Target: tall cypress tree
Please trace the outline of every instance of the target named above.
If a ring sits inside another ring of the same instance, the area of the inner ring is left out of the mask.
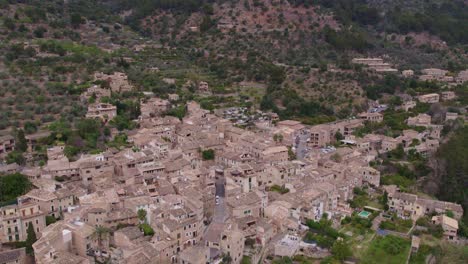
[[[33,250],[32,245],[37,241],[37,237],[35,232],[34,227],[32,223],[29,223],[27,231],[26,248],[27,253],[32,255],[34,253]]]
[[[27,141],[25,137],[24,131],[22,129],[18,129],[16,133],[16,138],[15,147],[18,151],[23,152],[25,152],[26,151],[28,146],[27,145]]]

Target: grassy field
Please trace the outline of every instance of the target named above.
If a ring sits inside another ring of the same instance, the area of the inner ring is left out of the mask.
[[[399,237],[389,235],[384,237],[377,237],[373,239],[368,248],[361,258],[361,263],[366,264],[373,264],[377,263],[384,264],[400,264],[405,263],[410,249],[410,241]]]
[[[349,238],[352,252],[353,252],[354,257],[361,259],[375,237],[375,233],[372,230],[368,229],[362,229],[354,227],[351,225],[346,225],[345,227],[338,231],[345,234],[352,234]]]
[[[441,243],[440,248],[440,252],[436,252],[436,256],[438,260],[438,263],[442,263],[461,264],[467,263],[468,257],[468,247],[466,246],[456,246],[449,243]]]
[[[426,263],[426,259],[429,254],[431,254],[433,249],[430,246],[426,245],[421,245],[417,253],[412,255],[409,261],[410,264],[424,264]]]

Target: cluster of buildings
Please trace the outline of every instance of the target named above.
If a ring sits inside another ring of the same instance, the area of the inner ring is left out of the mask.
[[[106,87],[107,86],[113,92],[119,93],[122,92],[128,92],[133,90],[133,86],[128,82],[128,78],[126,74],[124,73],[119,72],[115,72],[112,74],[108,74],[101,72],[99,72],[94,74],[94,81],[100,81],[104,82]]]
[[[468,70],[464,70],[457,73],[458,74],[453,74],[446,70],[435,68],[428,68],[426,69],[422,69],[421,74],[417,77],[422,81],[436,81],[446,83],[452,85],[462,84],[468,81]],[[370,69],[378,73],[398,73],[398,70],[394,68],[390,63],[386,63],[382,58],[353,58],[351,62],[355,64],[366,65]],[[401,75],[406,78],[413,77],[415,73],[412,69],[409,69],[401,71]]]
[[[449,71],[441,69],[433,68],[427,68],[429,69],[425,69],[421,70],[421,74],[419,77],[420,80],[425,81],[435,81],[444,82],[455,85],[457,84],[461,84],[467,81],[468,81],[468,70],[461,71],[456,75],[449,75]]]
[[[73,162],[66,158],[63,146],[54,146],[47,149],[48,160],[44,167],[17,168],[33,182],[35,188],[19,198],[17,203],[0,209],[0,241],[5,242],[22,241],[26,239],[28,226],[32,225],[39,239],[33,246],[37,263],[63,262],[72,263],[87,263],[92,258],[105,258],[120,263],[133,263],[138,260],[147,263],[203,263],[215,261],[229,255],[234,263],[239,263],[245,254],[252,254],[253,258],[259,257],[259,252],[245,246],[245,240],[255,241],[253,248],[266,247],[274,236],[280,234],[297,235],[305,230],[303,225],[306,219],[320,219],[325,212],[336,221],[351,213],[347,200],[352,199],[354,186],[380,186],[380,173],[367,165],[368,153],[355,150],[351,153],[344,153],[340,162],[333,162],[328,155],[317,151],[308,159],[290,160],[290,146],[298,135],[304,135],[306,127],[298,122],[288,120],[253,131],[241,129],[228,120],[216,116],[203,109],[194,101],[187,104],[188,115],[182,120],[172,117],[161,117],[156,109],[159,104],[147,104],[153,115],[141,115],[139,129],[129,132],[128,137],[134,148],[110,149],[104,153],[83,155]],[[363,120],[336,122],[334,126],[345,134]],[[282,186],[289,191],[283,195],[269,190],[275,186]],[[215,158],[207,160],[202,155],[204,150],[214,150]],[[151,234],[143,232],[139,225],[144,222],[152,228]],[[60,220],[54,224],[46,225],[51,217]],[[146,210],[144,220],[139,217],[139,210]],[[103,235],[101,228],[111,231]],[[273,139],[281,133],[282,140]]]
[[[215,263],[229,256],[233,263],[240,263],[245,254],[257,261],[263,254],[290,255],[305,246],[298,238],[308,229],[304,224],[308,219],[319,220],[325,214],[336,223],[353,212],[348,203],[354,197],[353,188],[367,186],[375,189],[380,186],[380,172],[369,165],[378,155],[392,150],[402,144],[406,152],[412,149],[422,153],[429,153],[437,148],[441,127],[431,124],[430,116],[420,115],[407,121],[410,126],[424,126],[428,130],[421,132],[406,130],[398,139],[372,133],[359,139],[352,134],[366,122],[381,122],[384,116],[379,112],[361,113],[358,118],[338,121],[309,127],[292,120],[279,121],[272,115],[258,120],[252,129],[246,130],[238,127],[231,121],[201,108],[195,101],[186,103],[187,115],[182,119],[160,115],[171,108],[171,101],[151,97],[141,102],[142,114],[138,120],[139,128],[128,132],[128,141],[133,147],[119,149],[111,148],[99,154],[83,154],[72,162],[65,156],[63,146],[53,146],[47,149],[48,162],[42,167],[16,168],[32,181],[35,188],[17,199],[18,203],[0,208],[0,242],[22,241],[26,239],[28,227],[32,225],[39,239],[33,246],[36,263],[91,263],[93,259],[109,260],[113,263]],[[389,192],[390,208],[403,217],[414,219],[423,214],[452,210],[458,217],[462,212],[461,207],[454,204],[422,199],[396,191]],[[323,149],[339,140],[338,134],[342,135],[345,147]],[[2,139],[3,149],[14,148],[14,142]],[[101,112],[89,117],[112,118],[112,113]],[[296,160],[293,154],[304,150],[307,154]],[[98,103],[98,110],[108,108],[102,103]],[[204,155],[207,150],[215,154],[211,157]],[[59,220],[47,226],[51,218]]]
[[[397,186],[393,185],[389,185],[384,187],[388,194],[388,203],[389,209],[397,214],[399,218],[407,219],[411,219],[414,221],[422,217],[436,214],[431,219],[432,224],[441,225],[445,239],[452,241],[456,241],[458,238],[457,234],[459,227],[458,222],[463,216],[463,209],[461,205],[453,203],[441,201],[419,197],[419,195],[401,192]],[[448,212],[454,215],[451,217],[447,216]]]
[[[263,126],[267,127],[272,126],[274,122],[279,121],[279,117],[276,113],[268,112],[263,112],[257,109],[255,112],[251,113],[247,107],[232,107],[224,109],[219,109],[215,110],[215,114],[233,122],[236,125],[242,126],[254,124],[259,127]]]
[[[86,118],[97,118],[102,120],[105,122],[112,120],[116,115],[117,117],[117,107],[111,104],[105,103],[96,103],[88,105],[88,109],[86,114]]]
[[[382,58],[354,58],[353,60],[352,58],[352,63],[365,65],[369,67],[371,69],[379,73],[395,73],[399,71],[393,67],[392,69],[392,65],[388,63],[385,63]]]
[[[432,104],[433,103],[437,103],[441,100],[443,101],[447,101],[452,100],[456,98],[456,96],[455,92],[451,91],[444,91],[439,94],[437,93],[433,93],[421,95],[417,97],[417,98],[419,102]]]

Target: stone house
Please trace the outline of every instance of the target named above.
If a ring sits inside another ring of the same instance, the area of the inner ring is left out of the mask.
[[[443,101],[447,101],[452,100],[456,98],[455,92],[451,91],[444,91],[442,92],[441,93],[441,100]]]
[[[431,217],[432,223],[437,225],[441,225],[444,231],[444,237],[445,239],[453,241],[453,240],[457,240],[457,234],[459,227],[458,222],[457,220],[452,218],[445,215],[439,215]]]
[[[96,103],[88,106],[88,110],[86,114],[86,118],[98,118],[104,121],[105,122],[112,120],[116,115],[117,117],[117,107],[113,105],[105,103]]]
[[[1,228],[0,230],[3,236],[0,236],[4,242],[25,241],[27,237],[27,230],[29,225],[33,225],[36,234],[39,238],[46,225],[45,216],[47,215],[40,209],[39,204],[28,198],[24,198],[22,199],[18,199],[18,204],[6,206],[0,208],[0,218]]]
[[[423,103],[430,103],[430,104],[434,103],[438,103],[440,98],[439,94],[435,93],[430,93],[432,94],[427,94],[418,96],[418,100]]]
[[[4,135],[6,136],[0,136],[0,157],[5,156],[10,152],[14,150],[15,148],[15,140],[13,136],[9,135]]]
[[[21,197],[20,199],[29,199],[33,202],[37,203],[42,211],[48,215],[58,218],[64,212],[70,207],[73,207],[75,203],[75,196],[68,190],[63,188],[54,192],[50,192],[45,190],[39,189],[34,189],[29,192]]]
[[[358,117],[364,120],[366,120],[372,122],[382,122],[383,120],[383,115],[380,113],[376,113],[378,112],[372,113],[365,112],[360,114],[359,113]]]

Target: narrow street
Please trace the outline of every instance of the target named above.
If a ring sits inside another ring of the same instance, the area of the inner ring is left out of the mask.
[[[308,130],[304,130],[306,131],[297,136],[295,140],[294,145],[296,149],[296,155],[297,159],[304,159],[309,151],[307,145],[307,141],[310,137],[310,133]]]
[[[217,176],[217,177],[215,181],[215,195],[219,197],[219,203],[215,206],[214,211],[213,220],[212,222],[220,223],[224,223],[228,217],[228,212],[225,201],[225,180],[224,176]]]

